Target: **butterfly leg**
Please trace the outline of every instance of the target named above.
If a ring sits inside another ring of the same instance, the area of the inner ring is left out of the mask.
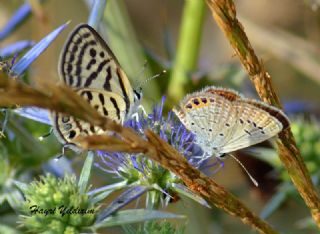
[[[211,173],[214,174],[218,172],[218,171],[224,167],[224,162],[221,158],[217,157],[216,156],[217,162],[218,164],[219,162],[219,164],[218,168],[214,169]],[[215,164],[216,166],[216,163]]]
[[[137,111],[136,113],[132,114],[132,119],[133,119],[137,122],[139,122],[139,116]]]
[[[64,144],[62,147],[61,154],[56,157],[56,160],[58,160],[63,156],[65,156],[65,149],[73,145],[71,144]]]
[[[143,106],[141,104],[140,106],[139,104],[138,109],[141,109],[145,117],[146,115],[147,117],[147,114]]]
[[[48,133],[47,133],[43,135],[38,138],[40,142],[41,141],[45,139],[43,138],[45,138],[49,137],[52,133],[53,132],[53,128],[51,128]]]

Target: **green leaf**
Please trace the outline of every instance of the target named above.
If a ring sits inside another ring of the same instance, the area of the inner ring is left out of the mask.
[[[93,164],[94,154],[92,151],[89,151],[83,167],[81,172],[78,185],[79,187],[80,193],[84,193],[87,187],[90,176],[92,164]]]
[[[90,197],[91,195],[90,201],[94,204],[99,202],[105,198],[114,191],[117,190],[124,188],[126,185],[127,187],[127,181],[121,181],[121,182],[113,184],[108,185],[101,188],[95,189],[87,193]]]
[[[183,195],[195,201],[200,204],[209,208],[211,208],[209,204],[207,203],[205,199],[196,194],[186,187],[180,184],[172,184],[172,190],[173,190],[178,193]]]
[[[101,201],[111,194],[113,191],[114,190],[108,190],[110,191],[106,191],[97,195],[90,199],[90,202],[94,204],[95,204]]]
[[[21,206],[23,201],[24,201],[23,195],[17,189],[13,189],[11,187],[9,191],[6,191],[6,199],[11,207],[15,210],[19,210]]]
[[[120,209],[132,201],[136,199],[145,193],[149,188],[145,186],[135,186],[133,187],[128,189],[117,197],[114,201],[112,201],[110,205],[105,209],[101,212],[97,219],[97,222],[101,222],[113,213]]]
[[[275,149],[262,147],[252,147],[248,149],[245,149],[244,152],[245,152],[256,158],[265,162],[275,167],[277,167],[282,164],[281,163],[280,159],[279,159],[277,151]]]
[[[267,204],[260,214],[260,217],[263,219],[265,219],[269,217],[273,212],[279,208],[281,204],[285,201],[287,197],[287,193],[283,191],[279,191],[279,192],[275,194]]]
[[[101,222],[93,226],[97,227],[95,228],[108,227],[117,226],[127,224],[139,222],[142,222],[150,220],[161,219],[175,219],[180,218],[178,219],[187,218],[183,215],[178,215],[171,213],[159,211],[142,209],[133,209],[131,210],[126,210],[117,212],[115,215],[110,216]]]
[[[23,192],[25,192],[27,190],[28,186],[27,184],[19,181],[14,180],[13,182],[18,188],[19,189]]]
[[[17,230],[9,226],[2,224],[0,224],[0,233],[13,234],[19,234],[22,233]]]

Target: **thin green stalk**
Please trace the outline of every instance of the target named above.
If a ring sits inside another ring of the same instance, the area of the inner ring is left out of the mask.
[[[107,35],[109,40],[109,44],[127,75],[131,78],[131,83],[133,86],[137,85],[148,77],[154,75],[151,70],[147,66],[143,76],[138,77],[143,69],[143,66],[146,60],[143,50],[138,40],[135,32],[131,22],[123,0],[117,0],[115,1],[108,1],[104,14],[103,23],[104,21],[107,31]],[[145,97],[144,101],[147,105],[147,106],[151,104],[151,100],[156,100],[160,98],[160,93],[158,88],[155,82],[152,81],[147,84],[147,88],[143,88],[143,93]],[[140,80],[138,83],[138,78]]]
[[[176,57],[174,63],[173,69],[171,73],[170,81],[168,89],[168,95],[171,100],[176,101],[180,100],[184,94],[185,86],[189,79],[189,74],[196,69],[197,65],[201,37],[202,35],[202,28],[204,20],[205,10],[205,2],[201,0],[186,0],[185,3],[182,20],[177,49]]]
[[[160,203],[161,199],[159,191],[153,190],[151,190],[147,192],[146,203],[146,205],[147,209],[154,210],[159,209],[160,207]]]

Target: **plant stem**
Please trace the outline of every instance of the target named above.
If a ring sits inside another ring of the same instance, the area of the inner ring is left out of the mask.
[[[126,73],[131,78],[133,78],[131,83],[134,87],[139,84],[138,79],[144,81],[146,77],[150,77],[153,75],[151,70],[147,67],[143,68],[144,63],[145,65],[146,58],[144,54],[143,49],[137,38],[136,34],[133,27],[123,0],[117,0],[115,1],[108,1],[106,9],[105,9],[103,21],[108,33],[107,35],[112,49],[115,53],[121,65]],[[147,88],[143,89],[145,98],[144,101],[148,106],[153,102],[149,100],[156,100],[160,98],[159,90],[155,82],[150,81],[147,85]],[[144,76],[137,77],[143,69],[145,69]]]
[[[262,62],[258,59],[244,31],[243,27],[237,19],[235,6],[232,0],[206,0],[206,1],[212,12],[214,18],[223,32],[224,32],[230,43],[239,57],[242,64],[249,74],[251,80],[254,84],[257,91],[262,100],[270,104],[282,108],[278,97],[275,92],[271,81],[271,77],[264,68]],[[295,141],[290,128],[288,128],[279,134],[279,140],[277,141],[279,150],[279,156],[298,191],[311,211],[312,217],[320,228],[320,202],[319,197],[312,182]]]
[[[186,0],[185,3],[180,31],[179,39],[177,47],[177,51],[172,72],[171,71],[170,82],[168,88],[168,95],[170,99],[176,102],[179,101],[184,94],[185,86],[190,78],[189,74],[196,69],[198,59],[200,43],[202,32],[202,27],[204,19],[205,11],[205,2],[201,0]]]

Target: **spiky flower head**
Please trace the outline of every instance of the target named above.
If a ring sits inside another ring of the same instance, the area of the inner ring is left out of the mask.
[[[174,183],[182,183],[175,175],[168,170],[162,167],[157,163],[149,159],[142,154],[115,153],[111,153],[99,151],[98,154],[102,162],[102,163],[96,165],[103,170],[108,173],[114,174],[118,178],[125,180],[129,184],[152,186],[165,195],[166,201],[170,200],[170,193]],[[200,159],[193,157],[202,155],[202,151],[194,142],[195,136],[185,128],[181,122],[175,118],[173,112],[168,113],[167,117],[164,116],[163,111],[165,97],[163,97],[161,103],[155,106],[152,113],[147,116],[139,113],[138,120],[132,119],[125,123],[125,126],[133,128],[136,131],[143,137],[145,129],[150,129],[167,142],[188,159],[190,163],[197,167],[201,166],[198,163]]]
[[[305,120],[301,118],[297,118],[291,125],[292,131],[297,143],[297,145],[300,150],[305,162],[309,172],[312,174],[318,174],[320,165],[320,157],[319,159],[320,151],[320,123],[316,120],[311,118],[310,120]],[[283,173],[286,174],[288,173]]]
[[[46,175],[39,180],[31,183],[24,192],[26,200],[23,204],[22,209],[24,215],[19,216],[21,225],[27,232],[36,233],[80,233],[89,228],[93,223],[95,219],[98,207],[90,202],[88,195],[80,192],[74,176],[66,176],[62,179],[58,179],[51,175]]]

